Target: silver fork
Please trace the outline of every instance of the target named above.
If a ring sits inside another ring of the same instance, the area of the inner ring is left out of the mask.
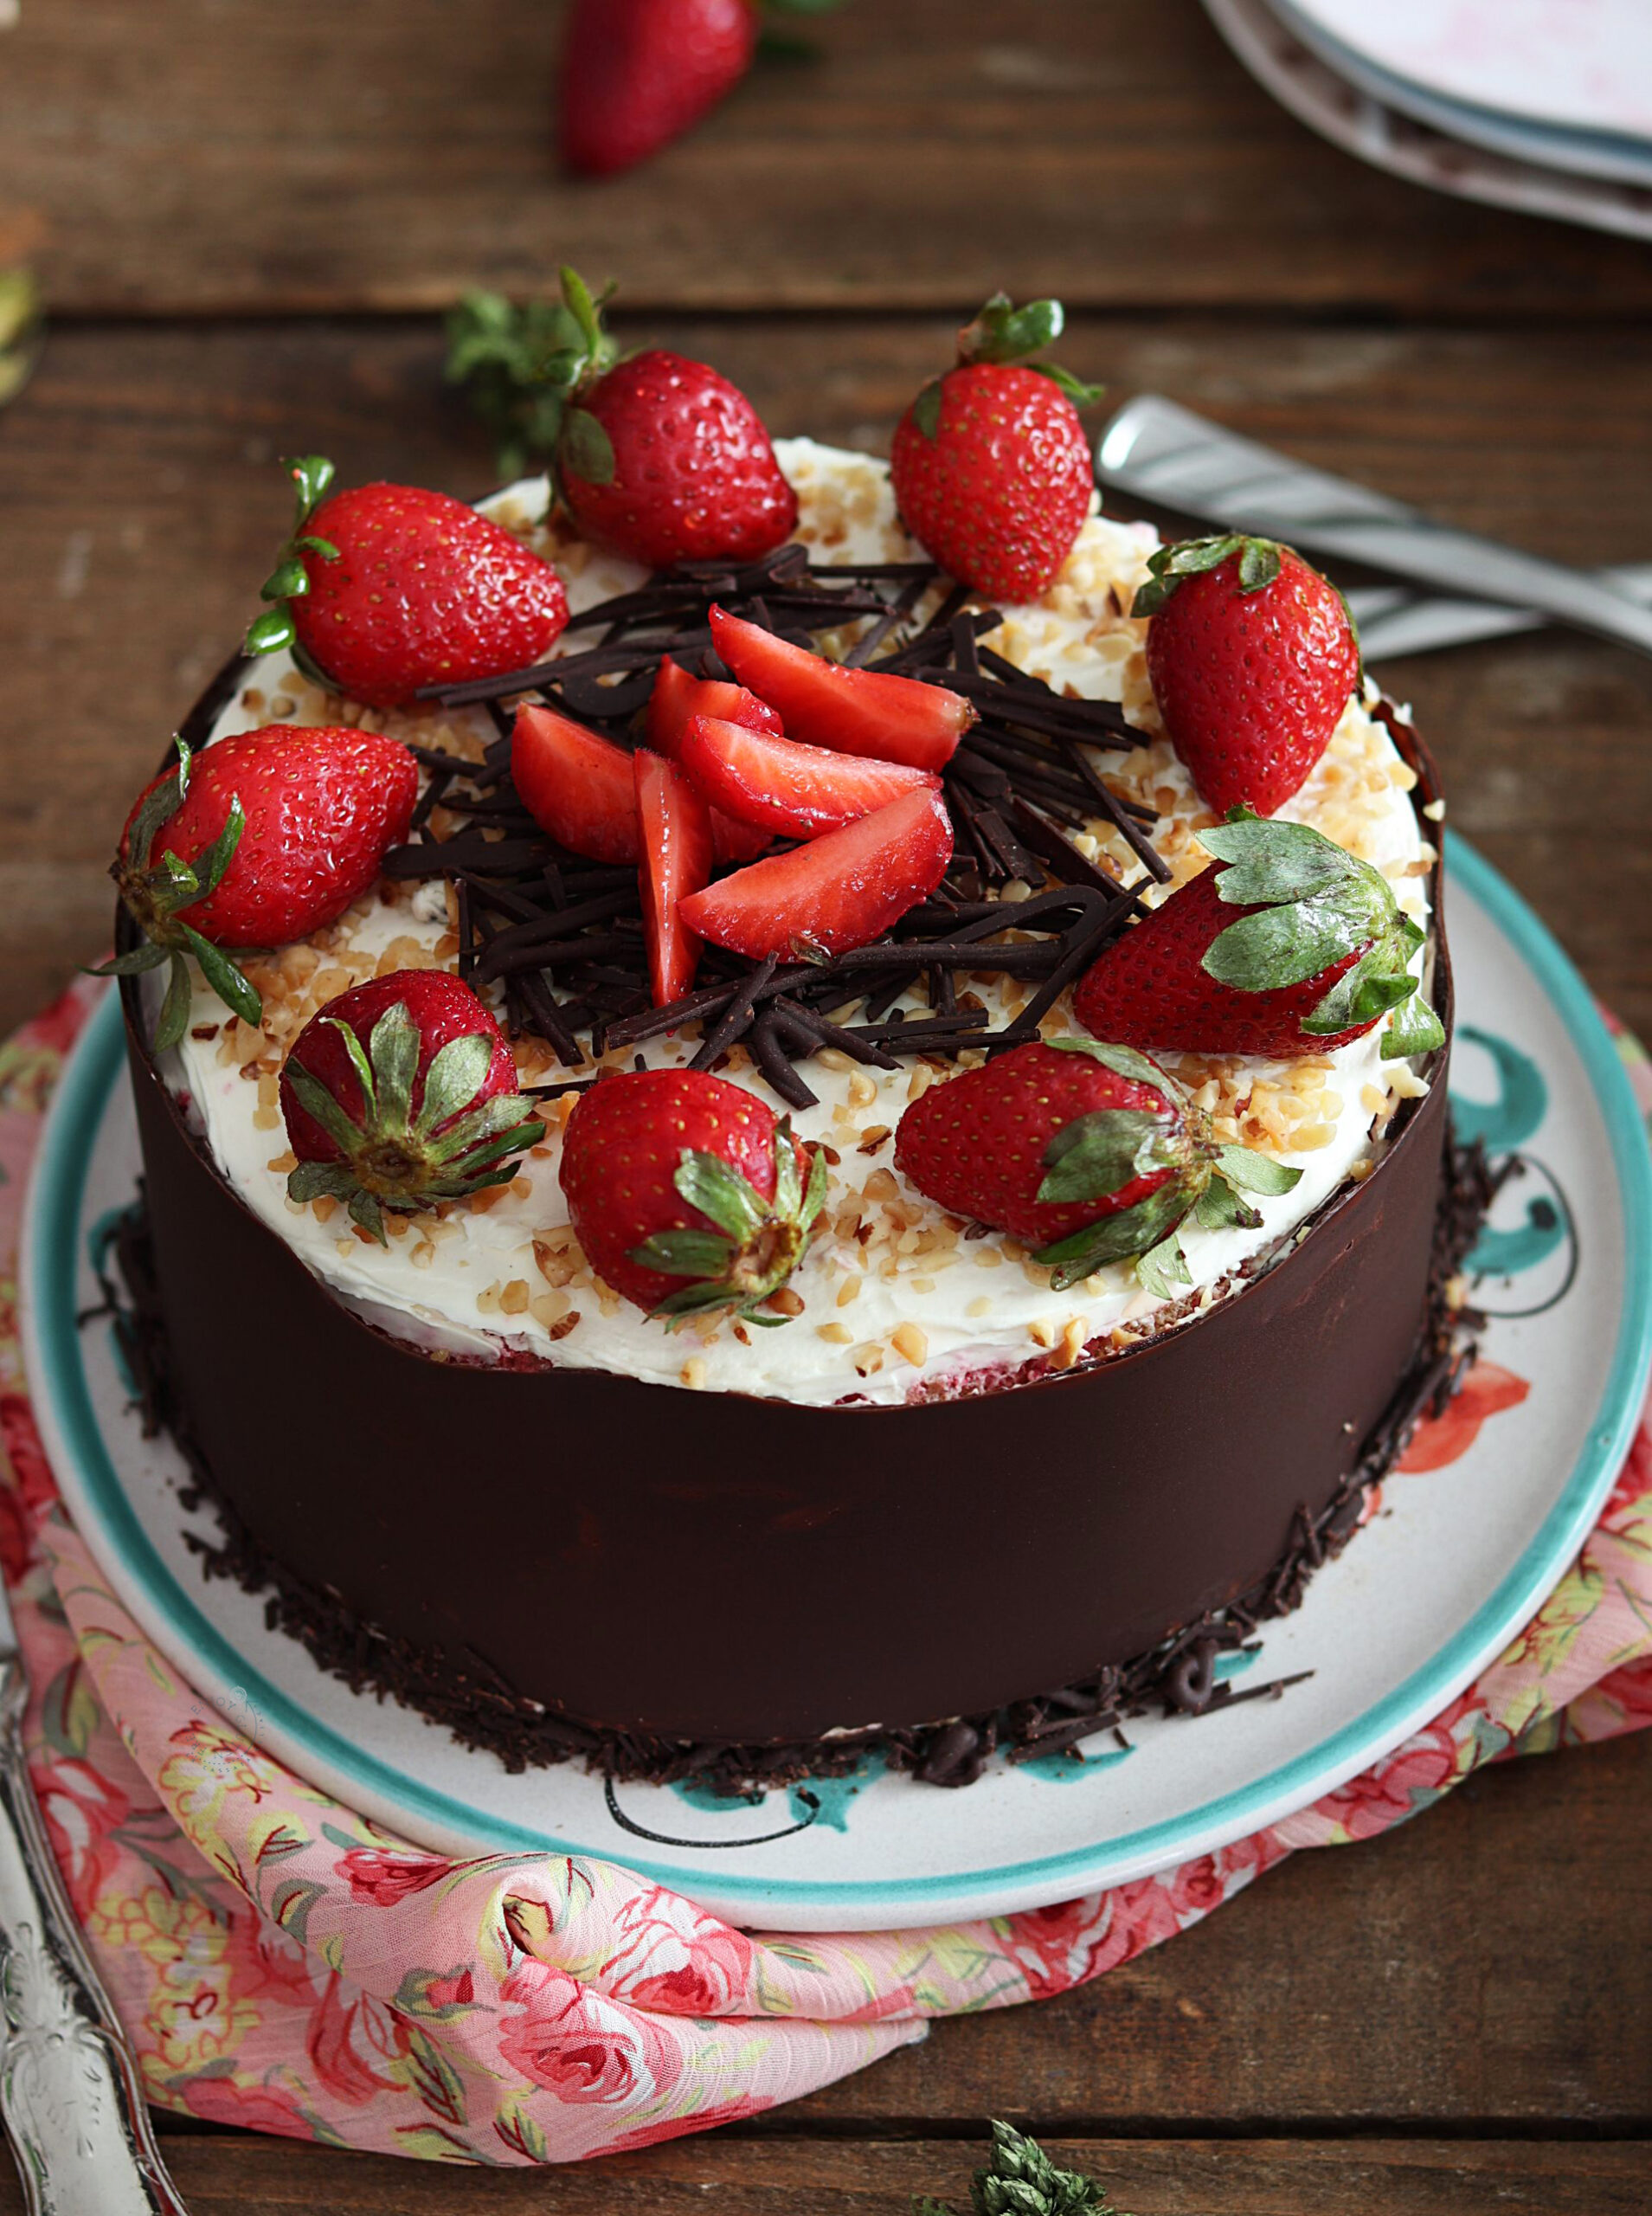
[[[1104,428],[1096,448],[1097,476],[1102,485],[1224,525],[1278,537],[1303,548],[1384,569],[1423,584],[1450,587],[1450,594],[1384,586],[1356,588],[1347,595],[1367,657],[1378,659],[1518,634],[1554,620],[1652,652],[1652,564],[1584,572],[1436,523],[1416,509],[1243,437],[1158,395],[1140,395],[1117,411]]]

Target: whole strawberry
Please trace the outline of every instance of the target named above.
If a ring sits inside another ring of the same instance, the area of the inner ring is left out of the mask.
[[[179,763],[148,786],[130,815],[112,874],[145,943],[100,971],[125,976],[171,963],[171,978],[154,1038],[162,1049],[177,1043],[187,1019],[191,991],[185,953],[195,955],[209,985],[238,1015],[255,1025],[261,1013],[259,994],[220,949],[278,945],[307,937],[334,919],[377,879],[387,848],[405,837],[417,793],[416,763],[406,747],[378,733],[344,727],[275,725],[224,739],[197,756],[178,739]]]
[[[1054,1289],[1063,1290],[1109,1263],[1134,1257],[1139,1279],[1162,1298],[1189,1279],[1177,1228],[1190,1213],[1209,1227],[1257,1227],[1263,1219],[1243,1195],[1289,1192],[1302,1174],[1242,1148],[1213,1144],[1205,1119],[1163,1071],[1129,1047],[1066,1039],[1028,1043],[929,1091],[902,1116],[897,1136],[896,1165],[917,1189],[949,1211],[1002,1229],[1038,1248],[1033,1259],[1054,1268]]]
[[[743,77],[751,64],[757,39],[757,10],[745,0],[575,0],[566,26],[560,87],[561,145],[570,168],[590,176],[613,175],[646,159],[699,121]]]
[[[579,338],[545,364],[545,376],[566,396],[553,459],[562,499],[582,535],[653,569],[686,561],[754,559],[787,538],[796,525],[797,503],[759,416],[744,394],[710,366],[660,349],[622,358],[603,326],[598,303],[575,271],[561,271],[564,301]]]
[[[897,503],[907,528],[949,575],[989,598],[1015,603],[1034,600],[1046,589],[1065,561],[1089,511],[1094,484],[1090,453],[1077,409],[1099,398],[1101,388],[1085,385],[1051,364],[1022,365],[1020,358],[1054,341],[1064,326],[1060,302],[1042,300],[1017,311],[1001,292],[958,334],[959,364],[924,387],[900,420],[892,445],[891,473]]]
[[[1242,806],[1270,816],[1301,788],[1322,755],[1360,679],[1360,650],[1346,603],[1336,589],[1289,546],[1231,534],[1162,547],[1150,559],[1151,579],[1137,591],[1132,613],[1151,617],[1147,647],[1149,678],[1167,731],[1207,804],[1221,812]]]
[[[569,620],[565,591],[556,570],[498,525],[449,495],[418,487],[376,483],[325,497],[335,471],[326,457],[310,456],[282,463],[298,489],[296,528],[260,593],[272,604],[249,628],[243,645],[251,655],[291,647],[302,667],[350,697],[380,709],[405,704],[425,686],[452,684],[528,667],[544,654]]]
[[[701,1072],[652,1070],[606,1077],[582,1097],[566,1128],[560,1177],[572,1223],[592,1267],[625,1298],[673,1324],[690,1314],[730,1309],[748,1322],[771,1324],[785,1319],[760,1311],[801,1259],[825,1197],[824,1157],[792,1139],[788,1124],[745,1089]]]
[[[1290,1059],[1347,1045],[1389,1015],[1383,1055],[1388,1060],[1430,1052],[1443,1042],[1443,1028],[1420,995],[1409,967],[1425,935],[1397,905],[1392,887],[1381,873],[1309,827],[1238,814],[1225,826],[1199,834],[1217,863],[1178,890],[1104,950],[1074,992],[1078,1019],[1098,1036],[1141,1047]]]
[[[299,1162],[287,1178],[288,1197],[302,1203],[326,1195],[344,1201],[352,1219],[384,1244],[383,1208],[411,1212],[444,1200],[460,1200],[512,1178],[520,1153],[543,1137],[543,1125],[517,1088],[517,1069],[511,1050],[492,1015],[468,985],[446,971],[411,970],[377,978],[331,1000],[300,1030],[282,1068],[280,1101],[289,1143]]]

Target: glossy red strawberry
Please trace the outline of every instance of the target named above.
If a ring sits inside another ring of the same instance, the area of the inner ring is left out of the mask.
[[[802,743],[938,772],[950,758],[962,735],[979,718],[970,701],[948,689],[892,673],[842,667],[713,605],[710,623],[717,651],[744,686],[778,712],[787,737]]]
[[[1000,293],[958,336],[959,364],[923,388],[897,425],[890,456],[896,500],[906,527],[948,574],[990,598],[1012,603],[1035,600],[1046,589],[1067,558],[1090,508],[1094,480],[1089,443],[1077,410],[1101,395],[1051,365],[1023,366],[1020,358],[1038,351],[1059,335],[1064,320],[1059,301],[1042,300],[1019,310]]]
[[[495,523],[448,495],[422,488],[375,483],[325,498],[335,471],[325,457],[310,456],[282,464],[297,487],[297,525],[261,595],[273,604],[247,629],[245,651],[256,655],[289,647],[350,697],[380,708],[402,705],[427,685],[452,684],[526,667],[542,657],[568,622],[566,594],[556,570]]]
[[[592,1266],[611,1286],[638,1305],[672,1322],[695,1312],[730,1307],[753,1323],[777,1322],[762,1306],[784,1283],[805,1250],[826,1193],[824,1159],[792,1138],[788,1125],[745,1089],[702,1072],[653,1070],[607,1076],[581,1097],[565,1131],[560,1178],[574,1229]]]
[[[772,550],[792,533],[798,512],[795,494],[781,470],[764,427],[747,396],[710,366],[660,349],[622,358],[602,325],[599,305],[575,271],[561,272],[569,344],[553,356],[545,377],[562,403],[555,449],[556,477],[566,506],[583,536],[654,569],[697,560],[748,561]]]
[[[411,970],[376,979],[329,1002],[301,1030],[283,1066],[280,1095],[288,1139],[299,1163],[288,1177],[288,1197],[302,1202],[328,1195],[344,1201],[352,1219],[383,1243],[382,1210],[412,1211],[511,1181],[522,1150],[541,1140],[544,1127],[518,1092],[515,1061],[496,1021],[469,986],[446,971]]]
[[[110,964],[106,974],[132,974],[171,963],[171,981],[155,1037],[158,1047],[176,1044],[187,1018],[190,988],[184,953],[194,954],[213,989],[246,1021],[260,1021],[260,996],[220,948],[278,945],[307,937],[335,919],[377,880],[387,848],[405,837],[417,793],[417,766],[406,747],[382,735],[347,727],[273,725],[222,740],[197,756],[179,742],[179,764],[148,786],[129,816],[112,874],[146,943]]]
[[[941,882],[953,852],[953,834],[948,813],[938,795],[927,786],[789,852],[759,860],[682,902],[683,920],[703,937],[755,960],[787,951],[798,941],[835,953],[872,941]]]
[[[682,919],[679,903],[707,885],[713,859],[710,813],[702,795],[684,769],[650,750],[640,748],[633,758],[635,797],[640,843],[640,871],[645,935],[655,1005],[665,1007],[689,990],[698,963],[701,941]]]
[[[649,702],[646,725],[648,746],[672,760],[678,759],[682,735],[694,716],[715,716],[756,731],[782,732],[780,718],[773,710],[744,688],[727,681],[696,678],[667,655],[661,661]],[[711,825],[715,857],[718,862],[735,863],[753,860],[772,843],[771,834],[712,807]]]
[[[730,815],[786,836],[811,840],[874,811],[911,791],[942,788],[938,776],[899,763],[839,754],[708,717],[692,718],[681,742],[682,763],[710,801]]]
[[[897,1134],[896,1166],[918,1189],[951,1212],[1006,1231],[1039,1250],[1035,1258],[1055,1269],[1054,1288],[1063,1290],[1108,1263],[1135,1257],[1141,1282],[1165,1298],[1189,1279],[1176,1228],[1190,1213],[1213,1227],[1262,1222],[1244,1194],[1287,1192],[1302,1175],[1240,1148],[1213,1145],[1204,1120],[1172,1079],[1143,1056],[1123,1047],[1074,1040],[1031,1042],[933,1088],[903,1113]]]
[[[1338,590],[1292,550],[1265,540],[1227,535],[1160,548],[1151,559],[1152,579],[1138,590],[1133,612],[1151,616],[1147,647],[1149,677],[1166,729],[1207,804],[1221,812],[1242,806],[1270,817],[1301,788],[1321,757],[1360,679],[1360,653],[1346,604]]]
[[[624,748],[550,709],[526,704],[518,710],[512,734],[511,776],[520,798],[542,828],[569,851],[612,865],[635,862],[640,854],[632,757]]]
[[[749,0],[573,0],[564,36],[559,102],[561,147],[570,167],[589,176],[612,176],[647,158],[701,120],[747,73],[755,48],[758,16]]]
[[[1290,1059],[1347,1045],[1389,1015],[1385,1058],[1428,1053],[1443,1042],[1443,1027],[1419,995],[1410,965],[1425,935],[1398,908],[1392,890],[1381,873],[1308,827],[1244,816],[1199,835],[1217,860],[1107,947],[1075,990],[1074,1007],[1080,1021],[1100,1037],[1140,1047]]]

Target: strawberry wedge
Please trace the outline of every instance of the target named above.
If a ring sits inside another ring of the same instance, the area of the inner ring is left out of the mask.
[[[716,649],[742,684],[778,712],[786,733],[794,740],[935,772],[945,767],[963,733],[977,720],[976,709],[963,697],[943,688],[890,673],[845,667],[825,660],[714,605],[710,617]]]
[[[953,853],[953,834],[948,814],[938,794],[927,786],[790,852],[760,860],[680,902],[682,921],[702,937],[751,959],[787,952],[795,942],[807,942],[834,954],[873,940],[939,884]]]
[[[540,827],[569,851],[607,863],[634,863],[640,850],[633,759],[627,750],[551,710],[532,705],[520,707],[512,734],[511,772],[521,799]]]
[[[685,771],[661,755],[640,748],[633,757],[635,804],[640,839],[640,874],[645,935],[655,1005],[664,1006],[681,996],[690,987],[698,962],[701,940],[682,920],[680,902],[708,884],[712,860],[711,826],[707,804]]]
[[[647,745],[670,760],[678,760],[682,737],[689,721],[695,716],[714,716],[750,729],[781,735],[781,722],[774,711],[742,687],[723,680],[697,679],[668,656],[662,656],[646,713]],[[771,841],[770,831],[736,819],[714,806],[710,815],[715,857],[719,863],[750,861],[764,852]]]
[[[712,805],[743,823],[811,841],[919,789],[938,790],[941,781],[935,774],[899,763],[838,754],[824,748],[804,745],[710,716],[691,718],[680,740],[680,762]]]
[[[678,758],[678,744],[690,719],[696,716],[713,717],[753,730],[782,735],[782,720],[774,709],[742,686],[723,680],[697,678],[668,656],[662,657],[646,712],[646,742],[654,750],[673,760]]]

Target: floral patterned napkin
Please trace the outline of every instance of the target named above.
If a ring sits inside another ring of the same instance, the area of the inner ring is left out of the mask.
[[[612,1862],[547,1856],[447,1862],[382,1831],[259,1752],[174,1672],[120,1607],[64,1515],[31,1418],[16,1343],[15,1262],[22,1189],[56,1071],[93,1002],[79,986],[0,1049],[0,1558],[32,1681],[28,1730],[35,1785],[77,1913],[138,2050],[151,2101],[241,2127],[412,2155],[511,2164],[579,2160],[704,2129],[800,2096],[923,2035],[928,2018],[1038,2000],[1095,1977],[1199,1920],[1298,1848],[1366,1839],[1417,1813],[1487,1762],[1615,1735],[1652,1723],[1652,1434],[1644,1427],[1583,1555],[1510,1650],[1443,1714],[1365,1775],[1283,1822],[1171,1872],[1036,1912],[923,1930],[805,1938],[745,1934]],[[1437,1467],[1461,1453],[1481,1423],[1525,1397],[1520,1380],[1482,1363],[1450,1412],[1414,1441],[1405,1467]],[[1624,1055],[1649,1103],[1652,1070],[1626,1035]]]

